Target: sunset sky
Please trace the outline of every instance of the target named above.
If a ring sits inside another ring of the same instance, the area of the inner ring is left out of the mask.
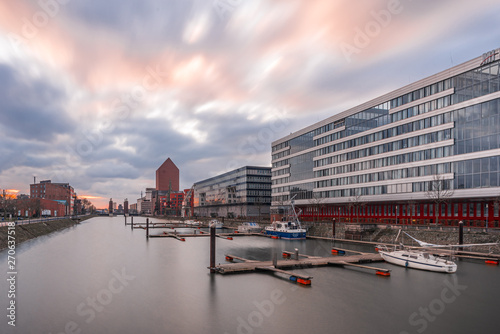
[[[169,156],[181,170],[181,188],[190,188],[194,182],[246,165],[270,166],[271,142],[299,129],[385,93],[473,58],[500,46],[500,2],[493,0],[462,1],[326,0],[107,0],[17,0],[0,2],[0,188],[28,193],[33,179],[70,183],[79,195],[103,197],[90,200],[100,208],[111,198],[120,203],[126,198],[133,204],[145,188],[155,186],[155,171]]]

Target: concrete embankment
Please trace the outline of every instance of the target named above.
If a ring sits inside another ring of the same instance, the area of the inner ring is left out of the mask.
[[[337,223],[335,226],[335,240],[341,240],[364,241],[380,243],[393,243],[400,229],[402,229],[416,239],[435,244],[458,244],[458,227],[426,226],[394,226],[379,224],[353,224]],[[500,243],[500,230],[494,229],[474,228],[464,227],[464,243]],[[308,227],[308,235],[313,236],[331,238],[333,233],[332,229],[334,225],[330,222],[320,222],[312,223],[308,222],[304,224]],[[403,236],[402,240],[404,244],[412,246],[418,246],[417,243],[407,236]],[[484,247],[484,249],[476,248],[480,250],[487,252],[500,253],[500,247]],[[402,241],[399,238],[398,242]]]
[[[15,236],[14,234],[16,245],[28,240],[36,238],[40,236],[46,235],[51,233],[57,231],[70,227],[74,226],[81,221],[91,218],[91,216],[82,218],[74,219],[69,218],[65,219],[50,221],[21,225],[15,225]],[[2,226],[0,229],[0,250],[7,248],[8,242],[8,226]]]

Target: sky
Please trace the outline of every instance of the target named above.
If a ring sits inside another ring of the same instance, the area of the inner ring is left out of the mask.
[[[146,187],[155,187],[155,171],[169,156],[179,168],[181,188],[190,188],[193,183],[246,165],[271,166],[271,142],[342,111],[500,47],[500,3],[495,0],[420,0],[147,0],[17,0],[0,2],[0,189],[16,189],[27,195],[34,179],[70,183],[78,195],[101,197],[91,200],[97,207],[105,207],[110,198],[120,203],[126,198],[134,204]]]

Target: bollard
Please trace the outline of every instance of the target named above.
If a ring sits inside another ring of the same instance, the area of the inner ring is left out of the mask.
[[[147,218],[146,221],[146,237],[148,240],[149,236],[149,218]]]
[[[336,219],[334,218],[332,221],[332,239],[335,239],[335,231],[336,225],[335,227],[336,223]]]
[[[213,225],[211,226],[210,227],[210,273],[215,273],[215,261],[216,241],[215,226]]]
[[[463,221],[460,221],[459,224],[459,245],[463,245],[463,229],[464,225]],[[464,249],[461,247],[458,249],[461,251]]]
[[[298,248],[295,248],[295,260],[298,260],[299,258],[299,252]]]

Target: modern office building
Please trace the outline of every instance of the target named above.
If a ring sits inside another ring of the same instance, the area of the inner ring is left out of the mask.
[[[271,167],[262,167],[246,166],[202,181],[194,183],[194,196],[193,203],[195,216],[216,217],[226,217],[230,218],[237,217],[269,217],[271,198]]]
[[[279,219],[280,208],[295,196],[295,204],[302,209],[302,219],[309,219],[410,224],[434,223],[437,217],[441,225],[455,225],[461,220],[470,226],[498,227],[499,215],[500,181],[500,82],[499,70],[500,48],[461,64],[391,92],[302,129],[272,143],[272,214]]]
[[[156,171],[156,191],[179,191],[179,170],[177,166],[173,162],[169,157]]]

